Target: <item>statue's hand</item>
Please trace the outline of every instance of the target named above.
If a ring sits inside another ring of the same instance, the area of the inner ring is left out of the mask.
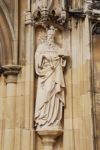
[[[55,67],[52,65],[51,68],[53,71]]]
[[[44,58],[42,59],[46,58],[44,54],[42,57]]]
[[[61,54],[58,56],[64,59],[68,57],[67,56],[62,54]]]
[[[62,51],[59,51],[58,55],[60,56],[58,57],[65,58],[67,57],[66,51],[65,50],[60,50]]]
[[[57,56],[61,57],[64,55],[60,54]]]
[[[62,58],[66,59],[67,57],[67,55],[63,55]]]
[[[43,69],[43,66],[39,66],[40,69]]]

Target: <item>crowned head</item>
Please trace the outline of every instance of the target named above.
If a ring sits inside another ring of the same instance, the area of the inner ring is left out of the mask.
[[[51,42],[54,42],[54,40],[56,29],[55,30],[54,26],[50,26],[50,27],[47,31],[47,40]]]
[[[50,26],[50,27],[47,31],[47,35],[53,35],[51,36],[55,35],[56,28],[55,30],[54,26]]]

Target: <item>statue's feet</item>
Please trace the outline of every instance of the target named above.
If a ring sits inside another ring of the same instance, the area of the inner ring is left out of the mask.
[[[46,131],[44,130],[50,130],[48,131],[55,130],[53,131],[58,130],[62,130],[62,126],[57,124],[53,125],[47,125],[41,126],[37,126],[36,131],[44,131],[42,130]]]

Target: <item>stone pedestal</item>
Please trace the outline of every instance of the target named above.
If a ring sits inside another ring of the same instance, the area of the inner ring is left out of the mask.
[[[56,130],[50,129],[46,129],[48,130],[39,130],[37,131],[38,135],[42,138],[42,141],[44,146],[44,150],[54,150],[54,143],[57,141],[55,139],[61,135],[63,134],[63,130],[60,129]]]

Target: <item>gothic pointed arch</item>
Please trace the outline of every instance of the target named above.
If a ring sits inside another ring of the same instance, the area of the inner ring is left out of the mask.
[[[12,25],[10,16],[6,6],[4,2],[2,1],[0,1],[0,66],[7,64],[12,64],[13,62],[13,53],[15,46],[14,44],[15,38],[13,27]]]

